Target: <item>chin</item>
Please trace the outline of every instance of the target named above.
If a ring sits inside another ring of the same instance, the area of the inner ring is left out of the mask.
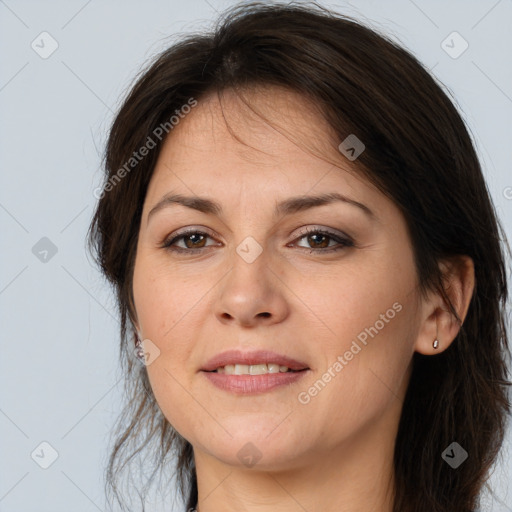
[[[222,463],[239,468],[255,471],[282,471],[292,469],[299,465],[299,460],[300,456],[297,452],[296,445],[283,446],[282,444],[267,443],[263,445],[256,440],[240,440],[239,444],[231,442],[224,446],[216,446],[209,452]]]
[[[206,435],[202,443],[203,449],[223,463],[239,467],[245,466],[249,469],[272,470],[285,470],[298,464],[298,446],[304,449],[302,442],[303,436],[293,436],[289,427],[282,429],[283,425],[276,421],[276,416],[270,416],[268,420],[253,421],[249,419],[223,422],[226,433],[223,429],[222,434],[216,436]]]

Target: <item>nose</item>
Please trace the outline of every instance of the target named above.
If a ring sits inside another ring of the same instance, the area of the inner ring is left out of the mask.
[[[219,293],[216,303],[216,316],[221,323],[238,325],[242,327],[255,327],[259,325],[270,325],[281,322],[289,315],[289,306],[286,296],[287,287],[283,281],[271,267],[269,259],[264,251],[255,261],[249,263],[237,254],[234,255],[233,264],[231,269],[219,285]]]

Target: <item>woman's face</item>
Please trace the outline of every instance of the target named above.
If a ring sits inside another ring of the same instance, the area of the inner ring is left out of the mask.
[[[393,203],[363,179],[348,171],[352,164],[336,147],[328,128],[305,98],[276,89],[246,94],[251,103],[275,125],[296,137],[297,145],[255,115],[233,93],[225,92],[222,113],[216,93],[201,101],[175,126],[163,146],[147,192],[142,215],[133,280],[137,327],[151,355],[147,370],[157,402],[170,424],[193,445],[196,457],[234,465],[258,463],[261,468],[286,468],[343,453],[373,438],[375,443],[394,439],[418,332],[420,314],[416,271],[404,217]],[[203,371],[210,359],[227,350],[271,351],[301,362],[308,369],[289,375],[231,376]],[[172,201],[160,203],[166,194],[200,198],[216,203],[218,211],[204,211]],[[337,199],[320,205],[312,201],[288,203],[292,198],[303,198],[336,193],[364,206]],[[252,379],[256,385],[248,391],[219,387],[215,382],[231,385]],[[338,161],[337,167],[311,154],[304,147],[314,147]],[[264,390],[264,382],[276,381],[279,385]],[[187,229],[198,233],[178,237]],[[175,239],[167,249],[163,243]]]

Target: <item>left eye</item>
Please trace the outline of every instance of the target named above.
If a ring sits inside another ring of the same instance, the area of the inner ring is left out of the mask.
[[[340,250],[346,247],[352,247],[354,244],[352,240],[347,237],[343,237],[332,232],[321,230],[311,230],[301,236],[298,240],[306,239],[306,243],[315,245],[315,247],[309,246],[310,252],[330,252]],[[329,240],[336,242],[333,246],[329,247]]]

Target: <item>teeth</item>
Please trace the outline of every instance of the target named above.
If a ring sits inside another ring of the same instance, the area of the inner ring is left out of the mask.
[[[288,367],[272,363],[267,364],[245,365],[244,364],[228,365],[221,367],[217,368],[216,372],[221,373],[239,375],[259,375],[269,373],[276,373],[292,371]]]

